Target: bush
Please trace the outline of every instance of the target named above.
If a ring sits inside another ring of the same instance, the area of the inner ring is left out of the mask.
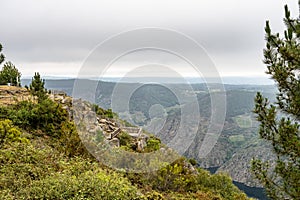
[[[29,141],[25,138],[22,138],[21,135],[22,134],[20,130],[17,127],[13,126],[13,124],[11,120],[5,119],[0,121],[0,147],[1,147],[6,143],[18,141],[23,142],[27,142]]]
[[[129,134],[125,132],[121,132],[117,137],[119,139],[121,147],[122,146],[126,146],[130,148],[131,142],[132,142],[132,138]]]
[[[76,130],[74,123],[70,121],[67,111],[63,109],[61,105],[48,99],[46,99],[36,104],[32,102],[26,101],[19,102],[18,104],[8,107],[0,107],[0,118],[9,118],[12,123],[30,132],[32,132],[39,136],[43,136],[48,135],[50,140],[48,142],[54,147],[62,152],[69,157],[78,156],[78,155],[90,157],[90,155],[87,151],[82,142]]]
[[[138,199],[139,195],[137,189],[131,185],[127,180],[114,173],[110,174],[107,174],[101,170],[94,171],[87,171],[82,173],[77,176],[72,176],[69,174],[56,173],[41,180],[35,181],[29,186],[24,188],[17,193],[18,199],[74,199],[100,199],[98,200],[106,199],[110,200],[111,199],[119,200],[128,199]]]
[[[2,166],[0,169],[0,199],[136,199],[139,197],[137,188],[131,185],[129,181],[118,174],[111,171],[105,171],[101,169],[97,162],[86,158],[76,157],[69,159],[54,149],[49,146],[45,145],[44,140],[34,141],[30,144],[26,145],[21,143],[15,143],[9,147],[0,149],[0,162]]]
[[[153,136],[152,136],[147,140],[146,144],[147,142],[147,146],[146,146],[144,151],[147,152],[151,152],[156,151],[160,149],[161,141],[157,138],[156,138]]]
[[[78,156],[92,158],[92,157],[82,142],[80,137],[79,136],[74,123],[72,122],[67,121],[62,123],[61,128],[61,135],[57,142],[58,142],[55,147],[64,153],[67,157],[71,157]]]
[[[114,115],[118,115],[117,114],[112,112],[112,109],[108,109],[106,110],[100,107],[96,104],[93,104],[92,106],[92,110],[95,111],[96,114],[102,117],[107,118],[105,117],[110,118],[114,118]]]
[[[193,164],[191,165],[195,166],[197,165],[197,161],[194,159],[192,158],[188,160],[190,164]]]
[[[37,130],[39,129],[45,132],[47,135],[59,138],[61,134],[61,127],[62,123],[68,121],[69,119],[67,111],[63,109],[61,105],[49,99],[45,99],[37,104],[29,101],[22,101],[17,104],[10,107],[2,107],[0,110],[0,117],[8,118],[16,125],[26,130]]]
[[[142,182],[146,185],[150,185],[154,189],[161,192],[171,194],[169,193],[179,192],[186,195],[191,195],[194,199],[197,196],[203,196],[204,199],[226,199],[233,200],[238,199],[240,200],[247,199],[247,196],[238,189],[232,182],[231,178],[224,174],[216,174],[212,175],[207,171],[199,168],[197,172],[192,172],[187,166],[188,162],[182,158],[171,164],[164,167],[148,176],[148,178],[142,177],[142,179],[145,178]]]

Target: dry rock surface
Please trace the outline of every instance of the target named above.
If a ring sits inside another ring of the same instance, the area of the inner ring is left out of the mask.
[[[2,85],[1,87],[0,85],[0,105],[12,105],[17,103],[18,102],[26,100],[33,101],[37,100],[34,98],[26,88],[24,88],[13,86],[6,86]]]
[[[119,147],[120,143],[118,136],[120,133],[124,132],[131,136],[135,140],[138,150],[142,151],[145,147],[147,143],[148,135],[144,133],[142,129],[137,127],[127,127],[120,124],[117,119],[113,119],[100,116],[96,115],[96,114],[92,109],[92,105],[85,101],[78,99],[73,101],[72,97],[67,96],[64,92],[55,91],[50,94],[50,99],[62,105],[64,109],[68,111],[72,119],[74,119],[75,123],[84,122],[86,130],[89,134],[94,135],[98,134],[100,132],[102,133],[106,142],[112,146]]]

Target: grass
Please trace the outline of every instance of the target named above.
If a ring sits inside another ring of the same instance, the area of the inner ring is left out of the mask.
[[[248,128],[252,127],[252,120],[250,116],[241,115],[236,117],[235,116],[234,120],[237,124],[239,127],[244,128]]]
[[[229,137],[230,142],[235,143],[240,142],[244,142],[245,140],[244,136],[242,135],[234,135]]]

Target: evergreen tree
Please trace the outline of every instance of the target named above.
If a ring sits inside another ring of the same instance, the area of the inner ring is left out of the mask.
[[[5,60],[5,56],[1,53],[2,49],[2,46],[0,42],[0,63],[1,65],[4,60]]]
[[[7,85],[9,83],[14,86],[20,86],[20,80],[21,74],[15,66],[16,65],[12,64],[10,61],[5,63],[1,71],[0,72],[0,84],[3,85]]]
[[[30,88],[31,94],[38,97],[38,101],[40,102],[46,99],[47,99],[47,91],[44,86],[45,85],[45,81],[43,80],[38,72],[35,72],[35,74],[30,85]]]
[[[269,162],[265,162],[256,159],[252,161],[252,170],[255,176],[264,186],[269,197],[273,199],[300,199],[300,128],[299,124],[300,118],[300,19],[295,19],[291,18],[289,9],[285,5],[285,18],[284,20],[286,27],[283,38],[278,34],[272,34],[268,20],[265,27],[266,37],[266,47],[264,50],[264,62],[267,66],[267,72],[276,83],[278,88],[277,101],[273,104],[271,103],[258,92],[255,101],[256,103],[254,111],[257,115],[257,118],[260,123],[260,128],[259,133],[262,138],[268,141],[272,145],[272,149],[276,156],[276,162],[273,167]],[[300,0],[298,3],[300,8]]]

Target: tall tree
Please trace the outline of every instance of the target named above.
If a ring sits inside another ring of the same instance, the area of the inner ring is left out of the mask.
[[[2,63],[5,59],[5,58],[4,54],[1,53],[2,49],[2,46],[0,42],[0,64],[2,64]]]
[[[257,118],[260,123],[260,128],[259,133],[261,137],[266,140],[272,145],[272,149],[276,156],[276,161],[275,165],[255,159],[252,162],[252,170],[255,176],[264,186],[269,197],[273,199],[300,199],[300,128],[299,124],[300,118],[300,22],[299,18],[295,19],[291,18],[289,9],[286,4],[284,22],[286,26],[284,33],[284,37],[280,37],[279,33],[273,34],[267,20],[265,29],[266,35],[266,47],[264,50],[264,62],[267,67],[267,72],[276,83],[278,88],[278,94],[276,94],[277,99],[275,103],[271,103],[258,92],[255,100],[256,104],[253,112],[257,114]],[[298,3],[300,9],[300,0]]]
[[[16,86],[20,86],[20,80],[21,74],[15,66],[15,65],[9,61],[5,63],[1,71],[0,72],[0,84],[3,85],[7,85],[9,82],[12,85]]]
[[[30,85],[30,88],[31,94],[38,97],[38,101],[40,102],[46,99],[47,99],[47,89],[46,91],[44,84],[45,86],[45,81],[43,80],[38,72],[35,72],[35,74]]]

